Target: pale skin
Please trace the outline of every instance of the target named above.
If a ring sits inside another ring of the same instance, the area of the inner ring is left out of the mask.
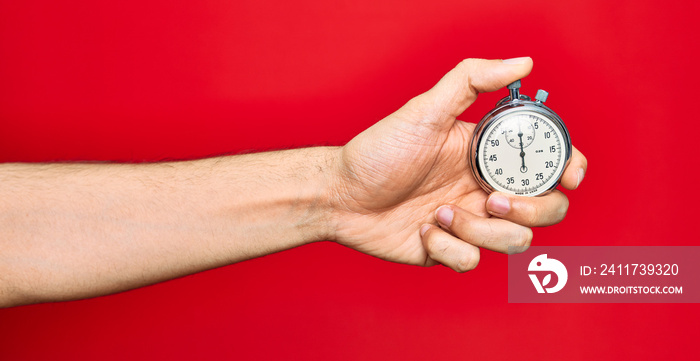
[[[387,261],[424,266],[442,264],[462,273],[477,267],[481,248],[507,253],[509,246],[529,246],[533,238],[530,227],[554,225],[563,219],[569,206],[566,195],[557,190],[543,197],[530,198],[483,192],[467,167],[467,147],[474,125],[455,119],[476,100],[478,93],[493,91],[528,75],[533,65],[530,57],[505,60],[463,60],[430,90],[410,100],[406,105],[362,133],[343,147],[321,147],[204,159],[195,161],[142,164],[102,164],[76,163],[0,165],[0,307],[86,298],[123,291],[327,239]],[[560,183],[566,189],[577,189],[587,168],[586,158],[576,149]]]

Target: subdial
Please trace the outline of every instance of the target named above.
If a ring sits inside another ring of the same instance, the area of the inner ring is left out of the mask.
[[[512,147],[521,150],[521,152],[533,142],[535,137],[535,130],[527,115],[518,115],[506,120],[505,119],[503,126],[507,143]]]

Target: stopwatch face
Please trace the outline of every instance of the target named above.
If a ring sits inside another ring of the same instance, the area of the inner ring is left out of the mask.
[[[554,186],[563,172],[567,160],[565,140],[562,130],[549,118],[536,112],[521,110],[505,114],[492,122],[483,131],[478,146],[478,162],[481,174],[485,181],[496,190],[518,195],[535,195],[545,192]]]

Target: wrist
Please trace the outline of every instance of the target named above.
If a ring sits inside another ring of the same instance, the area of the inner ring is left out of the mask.
[[[357,231],[357,213],[351,210],[355,208],[348,201],[348,195],[351,191],[353,186],[351,180],[355,177],[348,169],[344,168],[344,158],[343,147],[327,147],[325,156],[323,176],[323,215],[322,222],[325,226],[324,231],[324,240],[345,244],[348,238],[354,238],[353,233]]]
[[[303,190],[298,199],[299,204],[303,204],[303,210],[300,214],[298,226],[303,238],[308,243],[327,240],[334,241],[336,237],[337,222],[338,166],[341,147],[315,147],[304,149],[304,170],[305,176],[301,178],[303,184],[299,188]]]

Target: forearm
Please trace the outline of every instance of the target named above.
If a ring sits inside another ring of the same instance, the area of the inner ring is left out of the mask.
[[[306,243],[329,238],[332,232],[327,191],[329,165],[335,152],[335,148],[311,148],[296,150],[214,158],[195,161],[146,164],[0,164],[0,306],[90,297],[121,291],[295,247]]]

